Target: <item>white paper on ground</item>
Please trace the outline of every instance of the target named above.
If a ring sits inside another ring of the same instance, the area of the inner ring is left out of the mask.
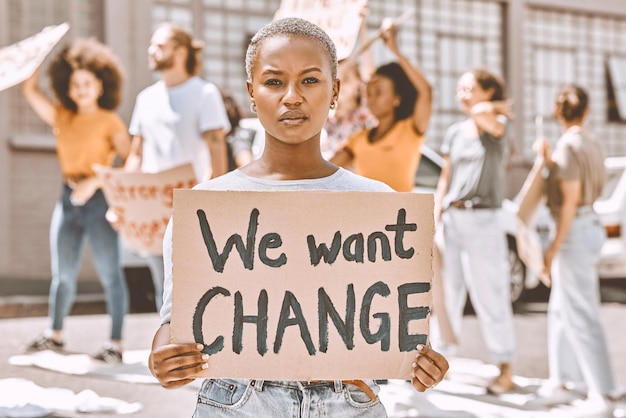
[[[143,407],[140,403],[130,403],[114,398],[101,397],[96,393],[90,390],[85,390],[77,394],[66,388],[45,388],[37,385],[33,382],[26,379],[16,378],[9,378],[0,380],[0,393],[7,396],[0,397],[0,406],[7,416],[15,416],[10,414],[10,410],[23,412],[28,408],[31,412],[43,414],[41,415],[27,415],[30,417],[47,416],[51,413],[81,412],[96,413],[102,412],[114,414],[129,414],[137,412]]]

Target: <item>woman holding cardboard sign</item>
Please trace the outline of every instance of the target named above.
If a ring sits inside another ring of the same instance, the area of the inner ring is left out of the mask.
[[[550,246],[544,254],[546,275],[551,277],[551,290],[548,311],[548,347],[551,388],[547,388],[549,392],[566,390],[572,384],[583,384],[590,394],[589,399],[598,401],[599,407],[615,389],[615,384],[599,312],[600,298],[597,268],[596,264],[606,235],[597,214],[593,211],[593,203],[600,196],[605,180],[604,157],[602,146],[597,137],[583,125],[588,113],[588,94],[576,84],[563,87],[557,95],[554,115],[561,124],[563,132],[552,153],[548,141],[540,139],[536,145],[538,152],[543,156],[549,171],[546,185],[547,203],[556,225],[556,233]]]
[[[302,19],[288,18],[272,22],[258,32],[251,41],[246,56],[247,85],[251,103],[266,131],[266,141],[263,155],[249,165],[195,187],[207,190],[283,191],[292,190],[319,190],[387,192],[393,191],[385,184],[355,175],[326,161],[320,153],[320,134],[331,106],[339,92],[335,46],[326,33],[316,26]],[[204,382],[199,393],[195,417],[236,416],[248,417],[269,416],[283,416],[286,410],[302,411],[307,417],[311,412],[306,408],[311,399],[318,399],[311,406],[329,416],[351,417],[356,416],[385,417],[385,411],[377,396],[378,386],[372,381],[350,380],[300,382],[253,380],[211,379]],[[209,355],[203,353],[204,345],[195,343],[172,344],[170,323],[172,302],[171,222],[164,240],[165,280],[164,306],[161,312],[162,324],[155,335],[149,363],[152,373],[165,388],[174,388],[186,385],[210,365]],[[421,344],[417,349],[412,371],[412,382],[417,391],[424,391],[440,382],[448,369],[447,360],[427,346]]]
[[[64,318],[69,314],[76,291],[76,281],[85,239],[89,239],[97,271],[104,288],[108,311],[112,319],[111,340],[95,358],[108,362],[120,362],[122,358],[121,340],[124,317],[128,309],[128,291],[121,264],[121,253],[118,235],[105,218],[108,206],[92,166],[96,164],[111,166],[116,155],[125,160],[130,150],[130,140],[125,123],[113,110],[119,105],[121,93],[122,71],[117,59],[107,47],[94,39],[81,39],[62,50],[50,66],[49,73],[58,103],[54,103],[37,88],[38,70],[22,84],[22,92],[30,105],[40,118],[55,129],[57,153],[63,177],[62,195],[54,210],[50,230],[52,281],[50,291],[50,317],[53,328],[29,345],[30,350],[59,350],[63,348],[62,334]]]

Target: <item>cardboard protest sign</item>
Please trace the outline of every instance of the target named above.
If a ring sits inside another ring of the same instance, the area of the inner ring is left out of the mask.
[[[275,20],[287,17],[298,17],[309,21],[319,26],[328,34],[335,44],[337,51],[337,58],[340,60],[346,58],[351,55],[356,43],[363,18],[361,14],[363,7],[367,5],[367,0],[336,0],[332,1],[324,0],[282,0],[280,7],[276,12],[274,16]]]
[[[544,275],[544,269],[543,254],[541,243],[530,233],[529,228],[534,226],[537,214],[542,205],[544,205],[546,200],[544,191],[545,187],[545,181],[543,177],[543,171],[545,164],[543,158],[538,157],[535,161],[520,191],[520,201],[517,214],[518,220],[518,226],[516,236],[516,240],[518,253],[521,259],[527,267],[545,283],[547,283],[547,279]]]
[[[171,216],[173,203],[173,190],[177,188],[191,188],[197,184],[192,165],[188,163],[162,172],[154,173],[129,172],[122,169],[98,166],[94,168],[102,184],[103,191],[109,205],[118,216],[119,231],[123,244],[128,248],[142,255],[149,254],[158,255],[162,254],[162,245],[164,232]]]
[[[516,235],[517,252],[520,258],[529,269],[545,284],[548,284],[549,279],[544,276],[544,263],[542,246],[536,234],[531,234],[525,223],[520,219],[518,219],[518,227]]]
[[[543,177],[543,172],[545,165],[544,159],[538,157],[534,163],[520,191],[520,201],[518,209],[518,217],[528,226],[534,224],[538,212],[541,206],[545,204],[545,181]]]
[[[25,80],[32,75],[35,70],[39,67],[45,58],[69,29],[67,22],[59,25],[47,27],[37,34],[14,44],[4,47],[0,49],[0,92]]]
[[[209,368],[200,376],[289,380],[387,378],[409,379],[416,346],[427,342],[430,316],[434,220],[432,195],[407,193],[325,192],[262,192],[175,190],[173,222],[173,292],[171,329],[173,342],[198,342],[204,344],[204,352],[210,354]]]

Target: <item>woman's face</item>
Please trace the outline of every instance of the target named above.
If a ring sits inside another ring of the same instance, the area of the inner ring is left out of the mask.
[[[102,93],[102,82],[90,71],[82,69],[78,69],[73,71],[70,78],[68,93],[69,98],[76,104],[78,109],[92,108],[93,106],[97,106],[98,99]]]
[[[456,95],[464,110],[467,111],[472,108],[475,104],[486,101],[490,101],[493,95],[492,91],[483,89],[480,84],[476,82],[474,75],[471,73],[465,73],[460,78],[457,87]]]
[[[339,83],[332,78],[332,65],[328,54],[316,40],[300,36],[277,35],[264,39],[259,45],[253,68],[252,80],[247,84],[249,95],[256,105],[258,118],[268,134],[279,141],[290,144],[302,143],[319,134],[327,118],[331,103],[336,99],[339,91]]]
[[[371,112],[376,118],[380,119],[390,114],[395,114],[395,108],[400,105],[400,96],[395,93],[395,87],[393,81],[387,77],[374,74],[367,84],[366,91],[367,105]]]

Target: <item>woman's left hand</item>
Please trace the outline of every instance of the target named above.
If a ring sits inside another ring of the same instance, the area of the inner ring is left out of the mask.
[[[81,206],[85,205],[94,194],[100,187],[100,181],[95,177],[92,177],[85,179],[71,185],[73,189],[72,193],[70,197],[70,202],[75,206]]]
[[[417,348],[417,354],[414,362],[412,365],[412,377],[411,382],[414,388],[419,392],[423,392],[437,385],[445,376],[449,368],[448,362],[444,356],[434,350],[429,346],[420,344]]]

